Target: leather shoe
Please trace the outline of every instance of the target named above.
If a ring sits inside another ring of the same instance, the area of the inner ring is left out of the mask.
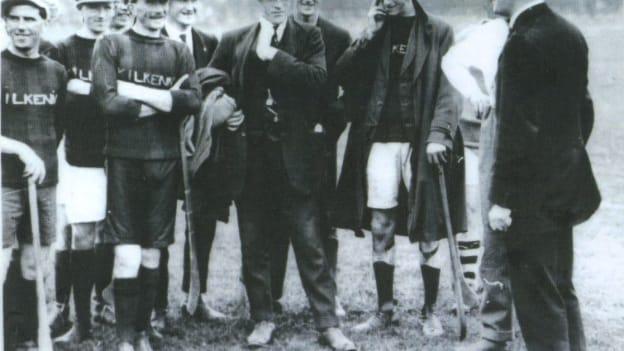
[[[262,347],[268,345],[272,340],[274,330],[275,331],[276,327],[274,323],[269,321],[262,321],[255,324],[254,328],[251,334],[247,338],[247,343],[249,347]]]
[[[480,340],[472,344],[459,346],[455,348],[455,351],[506,351],[508,350],[506,342],[498,342],[486,339],[481,338]]]
[[[355,344],[348,338],[347,338],[339,328],[329,328],[322,332],[319,338],[319,342],[324,345],[329,346],[332,350],[343,351],[353,351],[357,350]]]
[[[386,328],[390,326],[393,322],[392,318],[393,312],[377,312],[367,320],[353,327],[352,330],[353,332],[362,333],[367,333]]]
[[[148,336],[147,332],[140,332],[137,336],[137,338],[135,342],[135,348],[134,346],[135,351],[153,351],[153,349]]]

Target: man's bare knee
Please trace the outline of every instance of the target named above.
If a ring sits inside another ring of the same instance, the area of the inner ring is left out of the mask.
[[[37,265],[34,247],[32,244],[26,244],[21,246],[20,264],[22,271],[22,277],[26,280],[31,280],[31,281],[36,279],[36,271]],[[45,246],[41,246],[40,256],[42,261],[40,269],[44,270],[49,256],[49,247]]]
[[[141,247],[138,245],[117,245],[115,248],[115,261],[113,274],[115,278],[137,278],[141,262]]]
[[[141,251],[142,252],[141,259],[141,265],[149,269],[155,269],[159,267],[160,258],[161,250],[156,248],[142,248]]]
[[[442,239],[441,241],[423,242],[419,242],[420,264],[429,266],[433,268],[441,268],[443,262],[443,257],[441,251],[441,247]]]
[[[8,248],[4,249],[3,247],[2,252],[2,256],[0,262],[0,275],[1,273],[0,279],[1,277],[0,283],[4,283],[7,273],[11,261],[12,255],[12,248]]]
[[[371,214],[372,218],[371,223],[371,230],[374,235],[382,235],[393,234],[394,228],[395,226],[394,209],[387,210],[373,209]]]
[[[96,223],[80,223],[78,224],[73,224],[72,226],[73,238],[72,249],[77,250],[89,250],[93,249],[95,245],[96,231]]]

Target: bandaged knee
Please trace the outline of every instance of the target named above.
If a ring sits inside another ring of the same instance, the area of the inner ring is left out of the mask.
[[[388,249],[383,251],[384,252],[379,252],[374,250],[372,255],[373,263],[378,262],[383,262],[387,264],[392,265],[394,266],[396,262],[396,245],[394,245]]]
[[[119,245],[115,247],[115,257],[113,275],[116,278],[134,278],[138,277],[139,270],[141,263],[141,249],[139,245]]]

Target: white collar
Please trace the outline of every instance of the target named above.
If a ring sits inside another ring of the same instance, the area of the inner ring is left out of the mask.
[[[510,28],[513,28],[514,25],[519,16],[531,8],[538,5],[545,3],[545,1],[543,0],[536,0],[528,3],[524,5],[515,11],[512,15],[510,19]]]
[[[180,36],[184,34],[186,37],[187,41],[192,39],[192,31],[191,33],[192,28],[191,26],[187,27],[184,31],[179,30],[178,27],[175,26],[171,24],[167,21],[165,24],[165,29],[169,38],[177,41],[181,41],[181,40]]]
[[[261,17],[259,21],[261,28],[261,30],[270,31],[268,32],[273,33],[274,29],[274,24],[270,22],[265,18]],[[278,25],[277,30],[277,38],[280,42],[282,38],[286,27],[287,21],[287,20]]]

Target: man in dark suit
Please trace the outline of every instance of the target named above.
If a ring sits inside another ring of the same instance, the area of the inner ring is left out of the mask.
[[[337,178],[337,142],[346,125],[342,96],[335,72],[335,65],[338,59],[350,44],[351,40],[348,32],[320,16],[321,0],[297,0],[293,18],[298,22],[319,27],[326,48],[327,82],[321,93],[321,103],[320,112],[321,124],[326,133],[325,147],[326,159],[326,174],[322,191],[322,214],[321,227],[324,247],[330,267],[330,272],[334,281],[336,281],[338,242],[336,231],[329,222],[329,216],[330,204],[334,198]],[[271,254],[271,280],[273,297],[276,311],[282,308],[278,301],[282,296],[290,241],[288,236],[282,236],[282,240],[275,240]],[[336,298],[336,314],[341,318],[345,313],[338,298]]]
[[[582,320],[572,278],[573,266],[573,248],[572,227],[590,217],[600,204],[600,197],[585,147],[593,125],[593,106],[587,89],[588,77],[588,48],[582,35],[576,27],[555,13],[542,1],[516,0],[498,0],[495,5],[495,12],[511,17],[511,31],[499,60],[496,96],[496,113],[500,118],[498,130],[491,197],[493,205],[489,213],[490,226],[505,236],[513,297],[523,335],[529,351],[577,351],[586,349]]]
[[[247,341],[250,346],[263,346],[270,342],[274,331],[269,252],[275,236],[289,235],[292,241],[304,289],[308,297],[322,341],[339,350],[354,350],[356,346],[340,331],[335,313],[335,288],[324,251],[320,230],[320,201],[319,197],[324,167],[324,132],[318,110],[321,90],[325,85],[327,77],[324,45],[319,28],[298,23],[288,17],[290,0],[258,0],[263,12],[258,23],[225,34],[214,55],[211,66],[226,72],[231,76],[232,88],[230,92],[245,115],[245,122],[238,132],[238,148],[231,154],[238,159],[232,178],[238,190],[236,199],[243,260],[243,277],[255,326]]]
[[[217,219],[227,220],[229,202],[216,199],[212,196],[215,192],[208,187],[215,182],[205,181],[211,179],[214,172],[211,160],[208,161],[199,170],[195,177],[192,190],[195,197],[193,213],[196,232],[196,242],[201,294],[205,294],[207,290],[207,282],[209,257],[215,235]],[[199,69],[207,66],[211,59],[218,44],[217,38],[193,27],[197,19],[197,0],[170,0],[168,15],[163,34],[174,40],[186,44],[195,59],[195,67]],[[165,326],[168,303],[168,285],[169,279],[168,266],[169,254],[168,249],[164,249],[161,258],[161,278],[152,326],[161,331]],[[227,316],[205,304],[200,294],[197,310],[193,316],[202,321],[212,320],[223,320]],[[189,244],[185,241],[184,256],[184,271],[182,289],[185,293],[188,293],[190,277],[189,266]],[[185,306],[182,306],[182,314],[188,316]]]

